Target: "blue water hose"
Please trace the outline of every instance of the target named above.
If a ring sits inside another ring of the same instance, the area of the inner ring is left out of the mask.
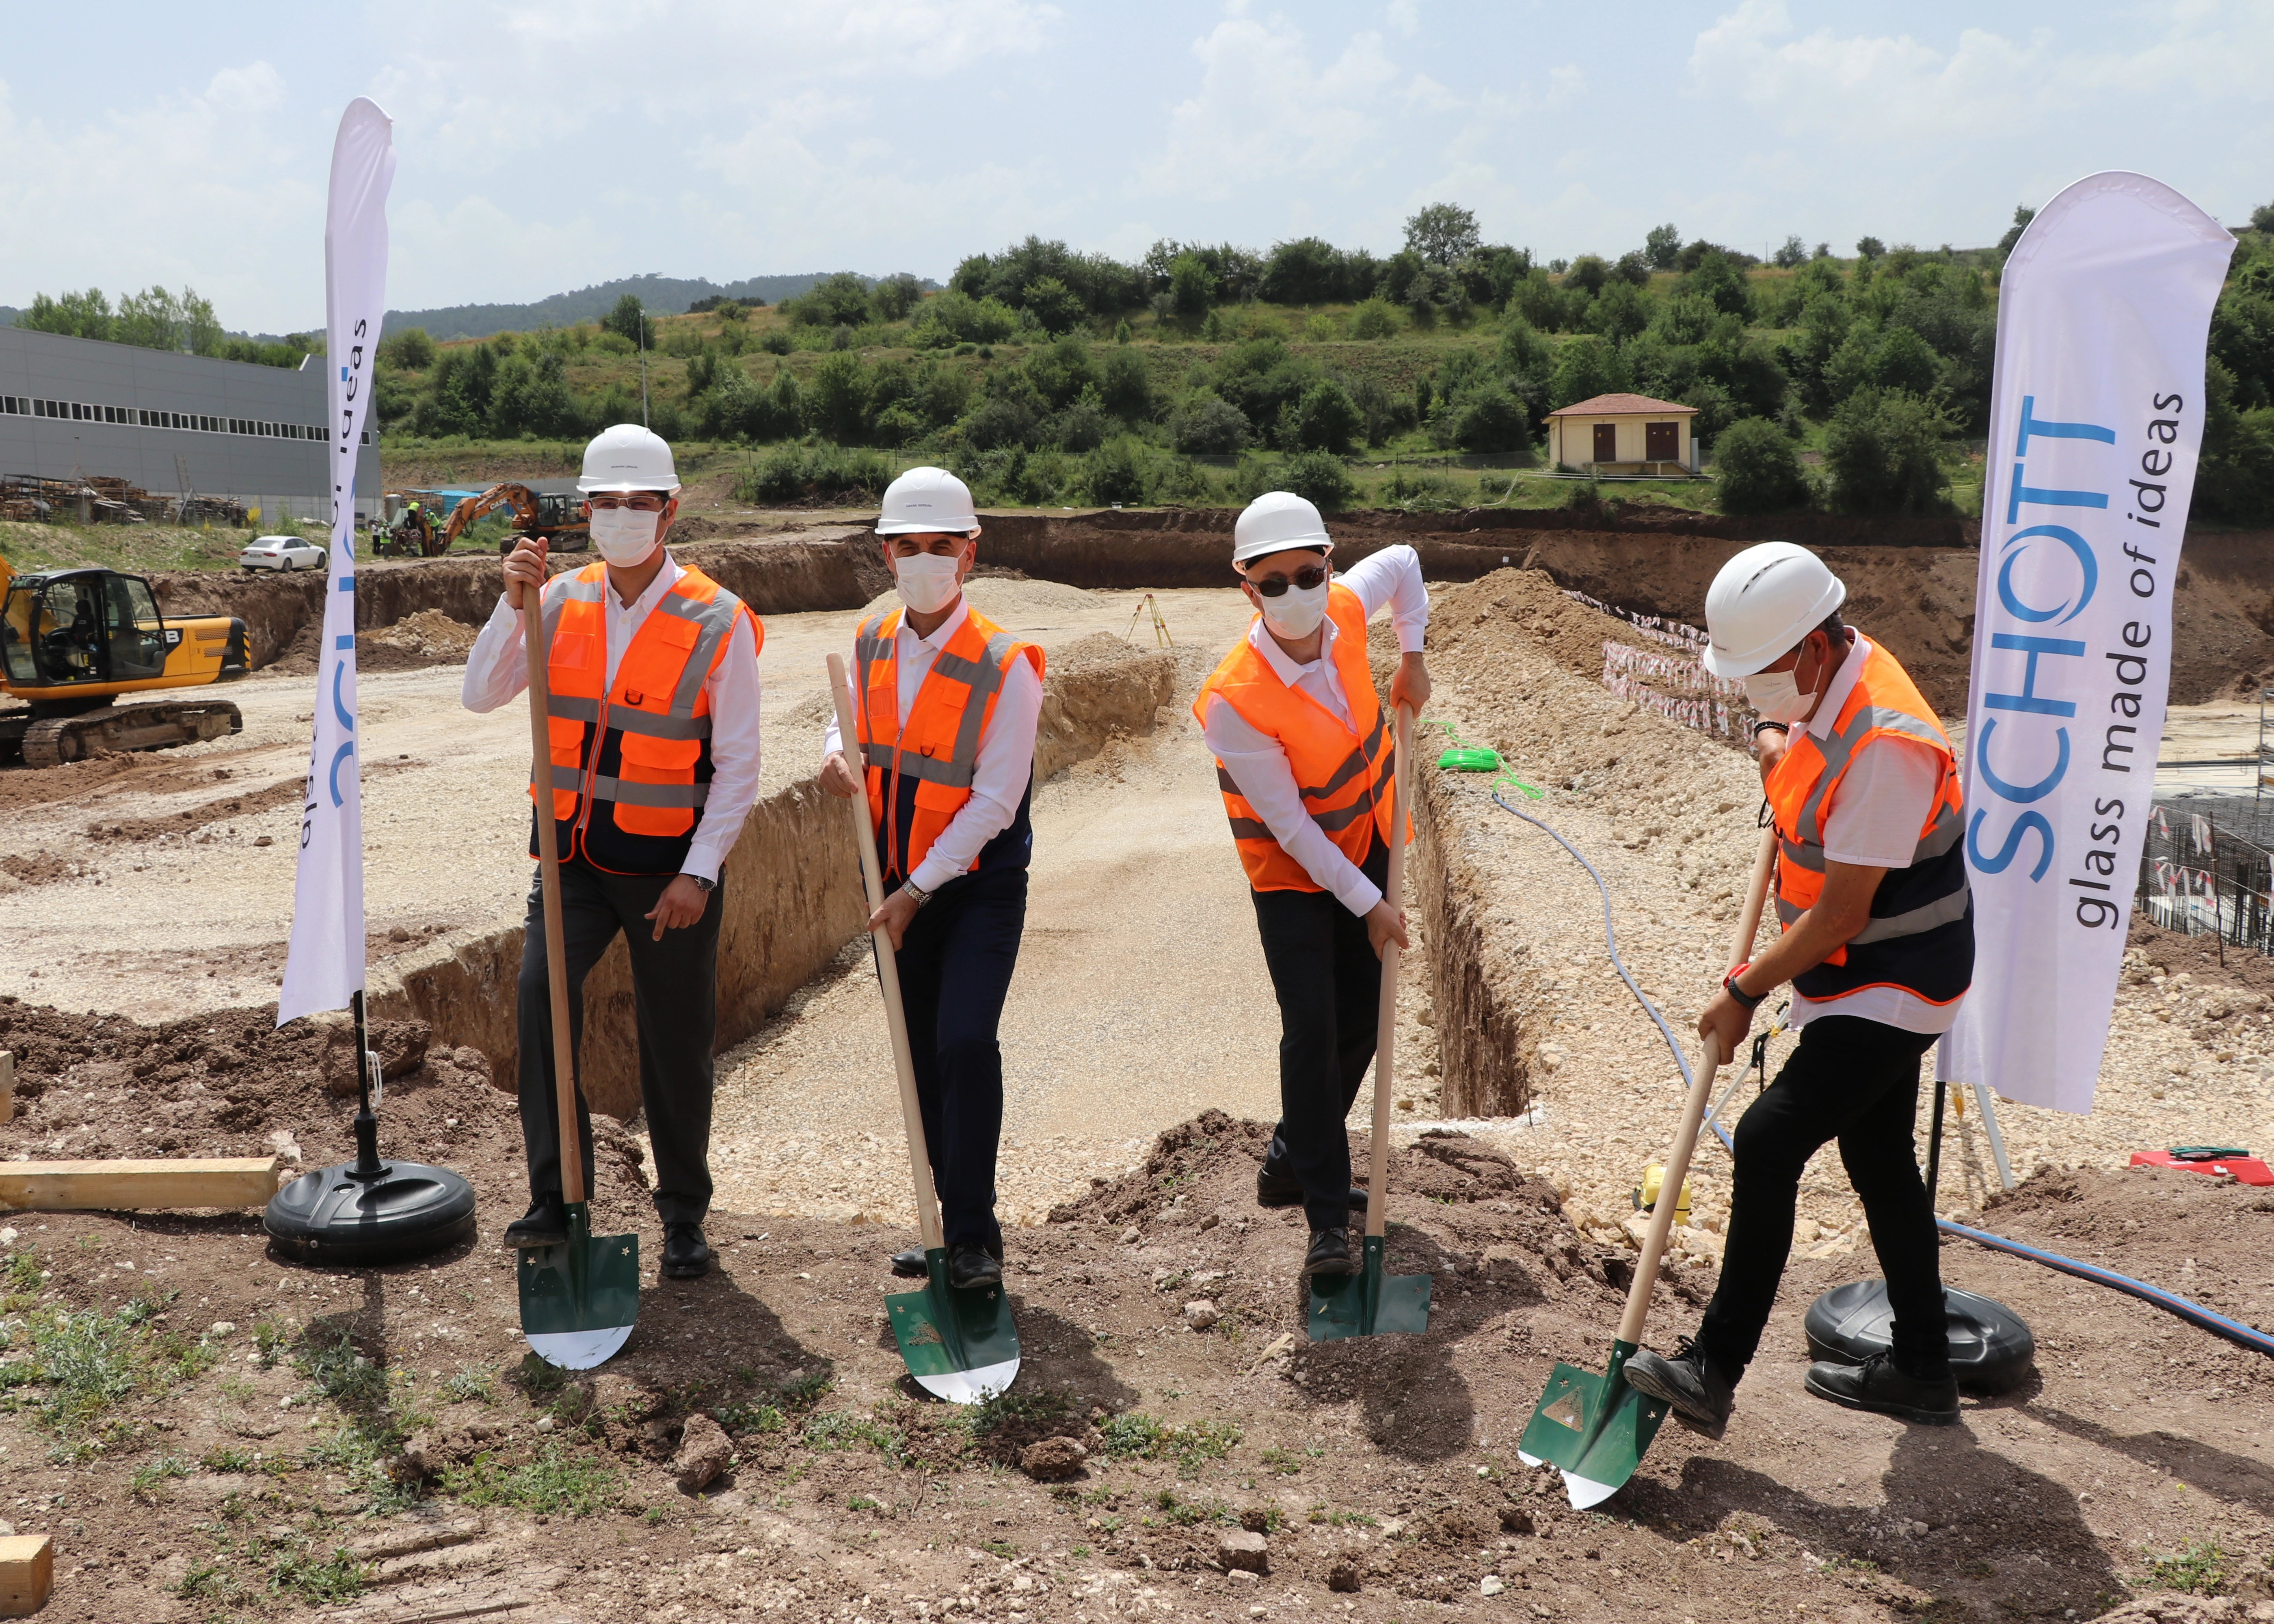
[[[2080,1261],[1937,1216],[1936,1224],[1940,1231],[2092,1283],[2128,1295],[2250,1350],[2274,1357],[2274,1336],[2215,1312],[2175,1293],[2090,1263]],[[1597,885],[1601,898],[1607,947],[1614,968],[1663,1036],[1686,1086],[1693,1082],[1690,1067],[1675,1033],[1623,965],[1617,950],[1611,898],[1607,882],[1585,855],[1551,824],[1502,798],[1495,786],[1491,799],[1504,810],[1547,833],[1585,868]],[[1717,1120],[1711,1124],[1717,1137],[1734,1154],[1734,1141],[1728,1129]]]

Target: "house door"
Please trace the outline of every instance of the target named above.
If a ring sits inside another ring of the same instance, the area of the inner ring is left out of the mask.
[[[1677,423],[1650,423],[1645,425],[1645,455],[1647,460],[1656,462],[1673,462],[1678,460],[1679,434]]]
[[[1607,463],[1617,461],[1616,447],[1616,425],[1612,423],[1598,423],[1593,426],[1593,461],[1599,463]]]

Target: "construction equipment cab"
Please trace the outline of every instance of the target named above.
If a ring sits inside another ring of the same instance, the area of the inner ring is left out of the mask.
[[[117,751],[166,748],[242,731],[241,712],[228,702],[145,703],[114,708],[119,696],[208,685],[245,676],[249,667],[244,620],[226,615],[166,621],[147,580],[96,567],[17,575],[0,559],[0,693],[28,703],[28,708],[0,709],[0,757],[20,753],[27,764],[42,767],[84,757],[97,749]]]

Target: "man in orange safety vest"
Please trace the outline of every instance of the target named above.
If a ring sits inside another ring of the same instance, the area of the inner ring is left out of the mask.
[[[655,1162],[653,1199],[665,1229],[660,1273],[674,1279],[700,1276],[712,1260],[702,1230],[713,1189],[707,1158],[712,1103],[717,943],[724,903],[719,873],[752,805],[759,781],[759,622],[742,602],[697,569],[681,567],[665,548],[680,489],[669,445],[639,425],[616,425],[590,442],[580,480],[600,562],[547,578],[545,540],[524,538],[504,563],[505,592],[469,656],[462,697],[468,710],[486,713],[508,703],[527,687],[522,610],[527,591],[540,590],[549,692],[550,782],[531,789],[553,796],[573,1043],[581,1048],[584,978],[620,932],[626,937],[634,986],[642,1103]],[[565,1241],[542,894],[531,885],[518,988],[518,1087],[533,1203],[504,1233],[508,1246],[543,1246]],[[587,1188],[592,1181],[592,1139],[579,1065],[577,1106]]]
[[[887,930],[894,951],[951,1287],[978,1289],[1000,1284],[1004,1247],[994,1190],[1003,1104],[1003,1068],[998,1031],[1022,936],[1032,841],[1030,816],[1034,750],[1043,698],[1043,653],[973,611],[961,591],[976,558],[981,528],[965,484],[942,469],[920,467],[902,474],[885,490],[877,528],[901,605],[860,624],[847,680],[858,739],[843,741],[833,720],[825,732],[823,787],[843,799],[866,795],[887,896],[869,926]],[[893,1255],[894,1273],[921,1278],[927,1262],[921,1247]]]

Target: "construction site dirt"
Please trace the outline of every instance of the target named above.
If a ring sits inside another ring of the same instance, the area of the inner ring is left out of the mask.
[[[1419,936],[1402,987],[1389,1265],[1436,1280],[1429,1334],[1311,1346],[1302,1333],[1299,1217],[1255,1207],[1253,1174],[1276,1100],[1276,1012],[1190,698],[1247,613],[1222,584],[1225,518],[1145,534],[1150,515],[992,518],[975,604],[1046,646],[1051,666],[1028,936],[1005,1019],[1005,1218],[1027,1366],[1012,1395],[974,1417],[912,1397],[883,1313],[884,1254],[910,1238],[913,1205],[843,810],[812,787],[825,703],[820,665],[885,580],[849,530],[702,542],[686,550],[765,613],[765,781],[726,883],[746,923],[724,946],[712,1277],[644,1284],[639,1330],[604,1372],[570,1382],[524,1361],[499,1230],[523,1204],[510,1011],[526,882],[525,719],[457,707],[458,661],[495,599],[494,562],[451,559],[372,567],[364,635],[367,890],[385,1148],[463,1171],[481,1196],[479,1237],[425,1266],[353,1273],[280,1262],[249,1215],[0,1214],[0,1518],[57,1538],[56,1619],[262,1617],[320,1605],[341,1619],[1200,1618],[2080,1616],[2191,1587],[2272,1608],[2274,1387],[2263,1361],[2132,1300],[1954,1241],[1946,1276],[2022,1312],[2039,1342],[2032,1381],[1932,1432],[1834,1410],[1802,1393],[1800,1315],[1817,1291],[1875,1272],[1863,1218],[1829,1155],[1807,1175],[1795,1263],[1726,1440],[1667,1429],[1628,1490],[1590,1515],[1514,1459],[1514,1443],[1555,1360],[1600,1366],[1634,1257],[1632,1187],[1672,1130],[1682,1094],[1665,1042],[1608,966],[1594,880],[1421,739],[1409,895]],[[302,1169],[351,1154],[352,1071],[340,1020],[274,1025],[312,691],[284,659],[316,601],[304,581],[180,580],[168,593],[227,595],[271,669],[235,686],[245,733],[188,749],[0,774],[0,1045],[18,1056],[17,1120],[0,1128],[0,1159],[276,1154]],[[1413,538],[1433,577],[1433,721],[1500,754],[1541,800],[1501,786],[1603,870],[1624,961],[1679,1032],[1714,980],[1751,848],[1758,784],[1737,750],[1605,690],[1603,643],[1635,632],[1565,592],[1685,619],[1737,538],[1546,528],[1503,535],[1383,515],[1337,526],[1348,555]],[[2251,1324],[2274,1325],[2274,1199],[2196,1174],[2121,1170],[2133,1148],[2274,1140],[2272,977],[2136,921],[2094,1116],[1999,1108],[2022,1190],[2002,1194],[1971,1102],[1945,1146],[1939,1206],[1999,1232],[2154,1281]],[[1894,645],[1939,638],[1942,708],[1962,709],[1971,552],[1868,544],[1840,556],[1856,623]],[[586,1066],[605,1118],[595,1224],[658,1246],[628,1041],[629,978],[604,964],[592,982]],[[1709,1143],[1650,1335],[1668,1346],[1709,1292],[1728,1206],[1728,1158]],[[2254,635],[2201,652],[2206,699],[2274,667],[2247,583],[2194,564]],[[60,1384],[65,1348],[90,1350],[109,1387]],[[1177,646],[1157,650],[1139,590],[1149,586]]]

